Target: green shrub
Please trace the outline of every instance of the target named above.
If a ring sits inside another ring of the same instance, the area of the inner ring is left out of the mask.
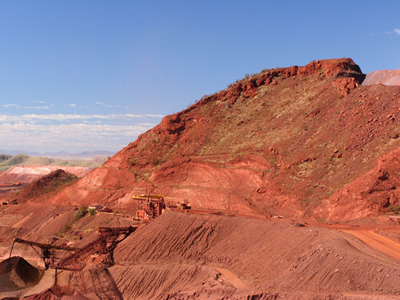
[[[400,206],[394,205],[395,206],[391,206],[389,210],[390,212],[396,214],[396,215],[400,214]]]
[[[72,228],[71,227],[69,224],[64,224],[61,229],[61,233],[64,233]]]
[[[8,160],[12,158],[12,155],[0,154],[0,162],[2,162]]]
[[[86,206],[82,206],[77,212],[76,210],[74,217],[75,221],[79,220],[80,219],[85,216],[88,212],[88,210]]]

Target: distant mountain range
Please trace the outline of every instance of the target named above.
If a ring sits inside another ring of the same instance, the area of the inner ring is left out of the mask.
[[[25,154],[31,156],[43,156],[51,158],[67,159],[71,159],[82,160],[89,159],[100,156],[112,156],[116,153],[114,152],[100,150],[94,151],[86,151],[78,153],[71,153],[63,151],[54,153],[42,153],[30,151],[20,150],[8,150],[0,149],[0,154],[6,154],[15,156],[16,155],[21,154]]]

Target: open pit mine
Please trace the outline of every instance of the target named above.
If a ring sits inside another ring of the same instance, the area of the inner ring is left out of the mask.
[[[0,196],[0,299],[222,299],[227,300],[332,299],[345,300],[400,299],[400,92],[399,71],[384,70],[366,74],[349,58],[312,61],[309,65],[265,70],[232,83],[225,89],[203,98],[181,112],[165,117],[160,124],[143,134],[99,167],[84,174],[71,175],[69,170],[55,170],[22,183],[22,176],[1,174],[10,190]]]

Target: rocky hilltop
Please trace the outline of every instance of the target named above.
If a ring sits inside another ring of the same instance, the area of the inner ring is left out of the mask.
[[[129,207],[132,194],[153,193],[161,194],[171,201],[188,200],[193,207],[272,215],[278,214],[286,216],[314,216],[318,218],[347,219],[376,215],[398,204],[398,191],[391,186],[382,188],[381,182],[387,181],[383,174],[389,174],[390,182],[397,180],[397,174],[378,167],[378,159],[385,155],[387,161],[396,160],[396,150],[400,145],[399,102],[400,86],[361,86],[365,76],[358,65],[348,58],[314,61],[305,66],[266,70],[233,83],[226,89],[212,95],[204,97],[194,105],[178,113],[165,117],[160,124],[139,137],[104,164],[54,198],[55,203],[74,203],[79,199],[82,203],[101,202],[109,206]],[[371,178],[362,191],[358,191],[357,179],[364,176]],[[366,197],[355,197],[356,193],[364,193]],[[70,199],[72,189],[77,197]],[[349,210],[353,205],[357,207],[356,211]]]

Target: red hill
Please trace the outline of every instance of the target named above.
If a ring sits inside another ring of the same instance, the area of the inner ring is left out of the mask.
[[[187,200],[194,208],[218,209],[246,213],[277,214],[288,216],[310,215],[319,218],[342,218],[342,208],[350,208],[355,197],[344,195],[342,191],[352,189],[347,195],[358,193],[358,184],[351,184],[367,174],[372,178],[369,182],[373,185],[382,176],[381,172],[375,172],[380,157],[387,154],[388,164],[397,157],[396,152],[390,153],[399,147],[400,86],[360,86],[365,76],[351,59],[332,59],[312,62],[305,66],[266,70],[232,84],[228,88],[213,95],[205,97],[187,109],[164,118],[160,124],[142,135],[104,164],[54,198],[55,203],[80,203],[100,202],[108,206],[130,207],[132,194],[151,193],[163,194],[168,201]],[[361,197],[355,212],[346,214],[345,218],[376,215],[399,203],[396,188],[385,189],[374,195],[380,198]],[[398,175],[392,171],[390,180],[395,182]]]

